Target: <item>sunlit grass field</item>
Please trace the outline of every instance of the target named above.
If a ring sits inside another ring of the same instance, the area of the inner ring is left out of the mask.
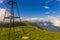
[[[11,27],[11,32],[10,32],[10,40],[60,40],[60,32],[51,32],[51,31],[43,30],[43,29],[38,28],[38,27],[30,24],[30,23],[27,22],[24,22],[26,25],[23,26],[16,26],[16,27],[15,26],[13,31],[13,27]],[[9,33],[9,28],[8,27],[4,27],[2,28],[2,31],[0,27],[0,40],[8,40],[8,33]],[[14,31],[15,30],[15,31]]]

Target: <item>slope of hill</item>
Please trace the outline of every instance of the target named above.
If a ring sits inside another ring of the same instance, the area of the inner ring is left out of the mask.
[[[15,27],[15,31],[14,32],[12,27],[11,26],[11,31],[10,35],[11,33],[10,37],[11,39],[9,40],[60,40],[60,32],[53,32],[39,28],[37,26],[31,25],[31,24],[27,22],[23,22],[24,25],[18,26]],[[0,30],[0,40],[8,40],[8,34],[9,28],[7,27],[3,27],[1,31],[1,27]]]

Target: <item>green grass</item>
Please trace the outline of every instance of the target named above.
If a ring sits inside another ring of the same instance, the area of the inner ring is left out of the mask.
[[[38,26],[34,26],[26,22],[23,22],[27,25],[23,26],[19,26],[15,27],[15,31],[14,33],[12,26],[11,29],[11,34],[10,32],[11,36],[10,34],[10,40],[60,40],[60,32],[53,32],[45,30],[43,30],[36,27]],[[9,28],[5,28],[7,27],[3,28],[2,27],[2,31],[0,27],[0,40],[8,40],[8,36]],[[25,36],[29,38],[27,39],[22,39],[24,38],[21,38]],[[25,30],[22,30],[23,29]],[[23,33],[23,31],[24,31],[24,32]]]

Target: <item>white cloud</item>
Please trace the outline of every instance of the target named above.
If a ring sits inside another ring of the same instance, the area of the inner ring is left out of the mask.
[[[56,14],[56,12],[54,11],[49,11],[45,12],[45,14]]]
[[[0,21],[2,21],[4,17],[6,9],[4,9],[0,8]]]
[[[48,0],[44,3],[49,3],[53,1],[54,0]]]
[[[47,18],[51,21],[49,22],[52,22],[54,26],[60,26],[60,19],[52,16]]]
[[[0,3],[3,3],[3,0],[0,0]]]
[[[6,9],[2,8],[0,8],[0,9],[0,22],[3,22],[4,16],[7,17],[12,15],[8,12],[7,13],[6,11]],[[16,19],[14,20],[19,22],[21,20],[18,18],[14,18]],[[11,20],[9,19],[5,19],[5,22],[9,22]],[[6,15],[5,16],[5,11],[6,13]]]
[[[34,21],[39,20],[39,21],[44,19],[42,18],[25,18],[24,20],[30,21]]]
[[[47,6],[46,6],[42,6],[46,9],[50,8]]]
[[[59,2],[60,2],[60,0],[55,0]]]
[[[2,8],[0,8],[0,22],[3,22],[4,16],[7,17],[11,15],[7,12],[6,11],[6,9]],[[5,11],[6,12],[6,16],[5,13]]]
[[[26,18],[25,20],[29,21],[32,22],[30,21],[35,22],[51,22],[52,24],[52,25],[60,27],[60,19],[52,16],[48,16],[47,18]],[[47,25],[46,23],[45,25]]]

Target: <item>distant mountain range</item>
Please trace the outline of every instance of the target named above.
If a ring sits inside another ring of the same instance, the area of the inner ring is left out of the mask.
[[[51,24],[53,23],[49,22],[37,22],[39,23],[35,23],[40,27],[48,30],[54,31],[58,31],[56,32],[60,31],[60,26],[55,26]]]
[[[29,18],[24,20],[26,20],[30,22],[30,23],[34,23],[40,27],[47,30],[58,32],[60,32],[60,19],[58,19],[54,17],[49,17],[45,19],[44,18],[40,19],[42,18],[38,19],[40,18]]]
[[[48,30],[58,32],[60,32],[60,26],[57,26],[53,25],[53,23],[49,21],[41,21],[35,20],[37,21],[32,22],[34,21],[29,21],[32,23],[36,23],[34,24],[38,25],[38,27]]]

